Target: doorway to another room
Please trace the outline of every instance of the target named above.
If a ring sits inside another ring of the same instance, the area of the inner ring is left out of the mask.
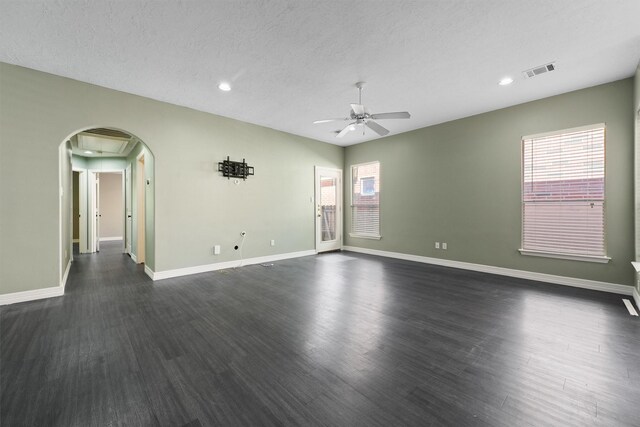
[[[75,133],[61,144],[61,176],[71,175],[68,184],[70,188],[62,190],[67,182],[61,179],[61,201],[60,207],[61,231],[61,269],[68,269],[66,257],[67,251],[78,257],[93,253],[128,254],[135,263],[144,263],[146,270],[150,261],[148,244],[153,241],[153,221],[148,219],[153,213],[153,205],[148,206],[149,202],[153,203],[153,154],[141,140],[129,133],[109,128],[92,128]],[[66,201],[62,195],[72,193],[71,200]],[[106,260],[114,258],[97,257]]]

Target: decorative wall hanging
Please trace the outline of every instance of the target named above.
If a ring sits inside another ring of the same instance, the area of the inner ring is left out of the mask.
[[[246,181],[247,176],[254,175],[254,167],[249,166],[245,161],[244,158],[242,162],[230,161],[229,156],[227,156],[227,159],[222,161],[218,163],[218,171],[222,172],[223,176],[229,179],[232,177],[235,178],[241,178]]]

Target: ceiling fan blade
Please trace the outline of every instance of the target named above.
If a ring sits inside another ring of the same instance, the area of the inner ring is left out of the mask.
[[[347,133],[355,129],[354,123],[351,123],[341,130],[336,136],[337,138],[341,138],[342,137]]]
[[[390,131],[373,121],[369,120],[370,121],[366,121],[366,126],[367,126],[375,132],[381,136],[386,136],[389,132]]]
[[[409,113],[407,112],[391,112],[389,113],[379,113],[373,114],[372,113],[371,118],[376,120],[383,119],[407,119],[411,117]]]
[[[314,121],[313,123],[316,124],[331,122],[336,121],[346,121],[351,119],[349,118],[336,118],[332,119],[326,119]]]
[[[365,113],[365,108],[363,105],[359,104],[350,104],[352,110],[355,114],[356,115],[364,115]]]

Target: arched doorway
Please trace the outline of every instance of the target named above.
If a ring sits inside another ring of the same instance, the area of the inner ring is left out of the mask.
[[[60,222],[60,283],[65,284],[74,252],[78,254],[99,252],[101,243],[106,244],[111,248],[118,247],[121,252],[129,254],[135,263],[145,263],[145,269],[152,269],[154,262],[154,216],[155,187],[154,182],[154,155],[142,140],[126,130],[109,127],[91,127],[73,133],[61,143],[59,150]]]

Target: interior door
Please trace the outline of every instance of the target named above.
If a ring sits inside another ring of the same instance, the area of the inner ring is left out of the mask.
[[[131,164],[128,164],[125,170],[125,187],[124,191],[125,197],[125,253],[130,254],[131,252],[132,224],[132,193],[131,170]]]
[[[94,227],[95,234],[94,239],[95,247],[95,251],[98,252],[100,251],[100,192],[99,190],[100,174],[96,172],[95,187],[94,195],[95,197],[95,229]]]
[[[97,176],[96,172],[90,171],[88,172],[87,195],[88,200],[87,229],[87,252],[92,253],[96,251],[96,218],[97,214],[96,205],[96,196],[95,192],[96,188],[96,182]]]
[[[315,167],[315,198],[316,208],[315,212],[316,224],[316,251],[317,253],[342,249],[342,170],[318,167]]]
[[[87,236],[87,217],[88,219],[87,210],[87,170],[79,171],[79,253],[88,253]]]

